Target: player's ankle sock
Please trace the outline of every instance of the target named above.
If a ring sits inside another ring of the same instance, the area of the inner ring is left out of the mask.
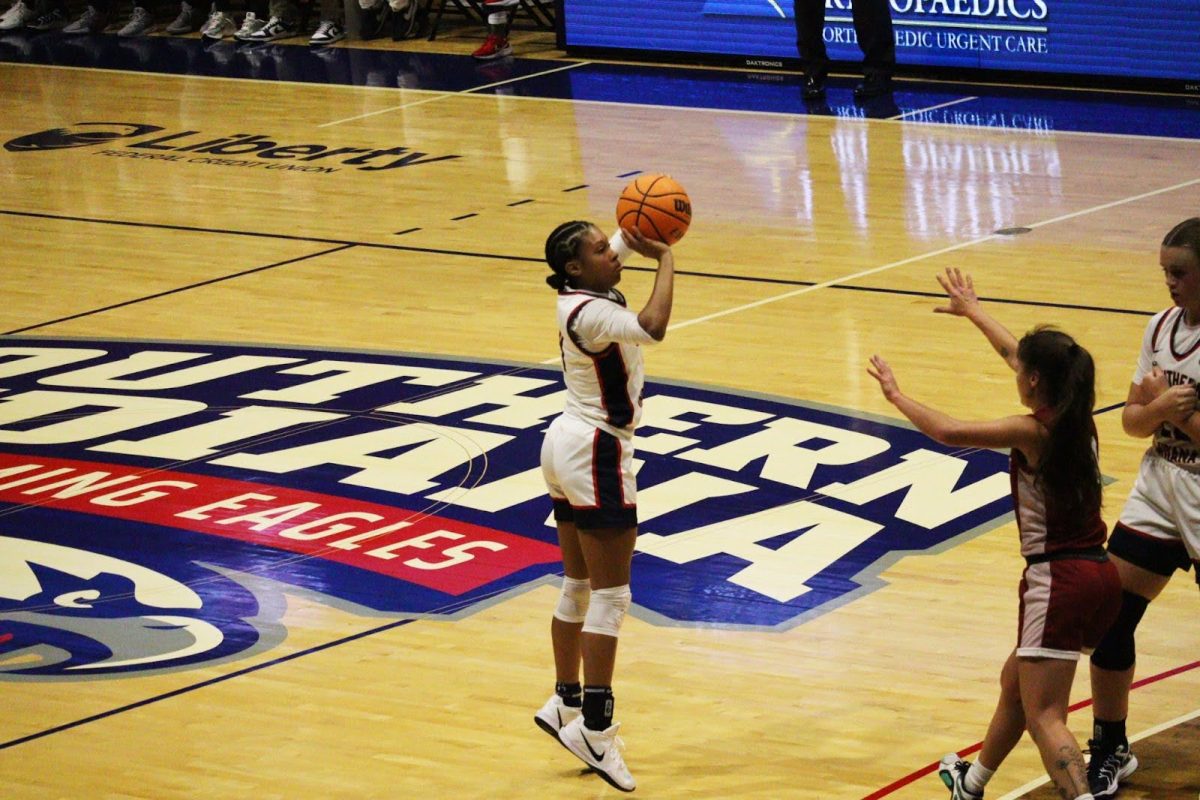
[[[1112,721],[1095,718],[1093,729],[1093,738],[1105,744],[1105,746],[1114,747],[1128,744],[1126,736],[1126,719]]]
[[[586,727],[593,730],[604,730],[612,725],[614,699],[611,687],[607,686],[584,686],[582,706],[584,719]]]
[[[977,760],[970,767],[964,779],[964,787],[969,791],[976,794],[982,794],[986,785],[993,775],[995,771],[982,766]]]
[[[582,688],[580,682],[569,683],[561,682],[557,682],[555,686],[555,693],[562,699],[565,706],[575,708],[580,708],[582,704]]]

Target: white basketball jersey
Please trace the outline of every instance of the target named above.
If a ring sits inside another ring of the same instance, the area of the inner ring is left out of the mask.
[[[1187,325],[1184,309],[1173,307],[1155,315],[1147,326],[1132,383],[1139,384],[1157,365],[1165,374],[1169,385],[1187,384],[1200,385],[1200,326]],[[1165,422],[1155,431],[1152,447],[1153,452],[1177,466],[1200,473],[1200,446],[1170,422]]]
[[[612,289],[604,294],[567,289],[558,294],[557,315],[565,383],[568,391],[565,413],[623,438],[631,437],[641,415],[644,375],[641,345],[655,341],[639,324],[635,313],[626,308],[625,298],[618,290]]]

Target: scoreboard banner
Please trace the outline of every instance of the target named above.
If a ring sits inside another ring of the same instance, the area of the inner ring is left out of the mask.
[[[1182,81],[1186,90],[1200,91],[1200,3],[1195,0],[1161,0],[1150,4],[1108,0],[891,0],[899,64],[935,67],[1106,76]],[[781,67],[797,57],[792,0],[602,0],[563,0],[565,47],[688,53],[741,58],[748,66]],[[852,22],[851,0],[826,0],[825,40],[832,60],[862,61]]]

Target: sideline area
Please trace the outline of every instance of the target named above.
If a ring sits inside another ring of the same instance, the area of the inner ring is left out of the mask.
[[[900,119],[915,122],[1051,132],[1080,132],[1192,139],[1200,139],[1200,97],[1178,95],[897,79],[895,94],[859,103],[851,96],[856,76],[832,77],[827,98],[817,104],[801,98],[801,77],[798,73],[594,62],[568,58],[512,57],[481,63],[464,54],[421,51],[433,44],[418,40],[391,43],[354,41],[347,46],[310,48],[302,44],[248,44],[229,41],[209,42],[193,37],[152,36],[121,38],[111,34],[70,36],[59,33],[10,32],[0,38],[0,63],[131,71],[155,74],[447,92],[465,92],[534,98],[849,118]]]

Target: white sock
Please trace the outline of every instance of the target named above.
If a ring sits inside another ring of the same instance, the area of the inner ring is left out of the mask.
[[[991,770],[984,767],[976,760],[970,767],[967,774],[964,779],[964,788],[973,793],[978,794],[982,794],[986,785],[990,781],[996,770]]]
[[[1095,799],[1092,793],[1089,792],[1079,796],[1076,800],[1095,800]]]

